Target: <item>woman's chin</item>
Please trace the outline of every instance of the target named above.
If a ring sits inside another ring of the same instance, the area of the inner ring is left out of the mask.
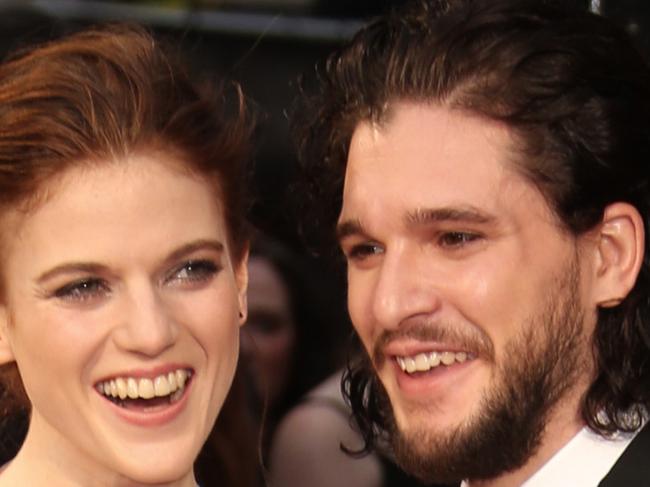
[[[194,480],[194,460],[198,454],[194,447],[180,446],[172,451],[165,451],[169,448],[162,448],[154,455],[140,455],[136,452],[127,458],[118,458],[116,463],[109,468],[121,476],[139,484],[152,485],[177,483],[181,485],[185,485],[181,480],[186,479]],[[187,485],[195,485],[193,482],[187,482]]]
[[[123,470],[122,476],[136,483],[141,484],[163,485],[172,484],[186,485],[181,481],[186,479],[190,480],[194,480],[193,462],[182,464],[162,464],[162,462],[155,465],[131,465]],[[187,485],[195,485],[188,481]]]

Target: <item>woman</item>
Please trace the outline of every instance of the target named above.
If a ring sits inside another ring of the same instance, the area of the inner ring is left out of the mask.
[[[238,357],[238,331],[246,316],[247,246],[243,231],[243,168],[250,131],[238,90],[234,113],[226,116],[226,93],[207,94],[192,84],[184,71],[160,50],[152,38],[137,28],[113,28],[80,33],[21,54],[0,67],[0,351],[6,400],[19,400],[23,385],[31,407],[28,432],[19,453],[0,471],[0,486],[33,485],[159,485],[194,486],[193,463],[214,422],[230,386]]]

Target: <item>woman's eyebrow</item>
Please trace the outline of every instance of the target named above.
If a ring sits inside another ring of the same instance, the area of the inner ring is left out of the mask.
[[[107,266],[98,263],[90,262],[68,262],[56,266],[44,272],[37,277],[36,282],[38,283],[42,283],[60,274],[79,273],[86,273],[90,274],[103,273],[108,270]]]
[[[167,262],[177,260],[184,256],[200,250],[209,250],[221,253],[224,251],[225,247],[222,241],[210,239],[199,239],[185,244],[172,251],[164,260]]]
[[[40,284],[58,275],[63,274],[77,273],[98,274],[108,273],[109,269],[106,265],[94,262],[66,262],[45,271],[37,277],[36,282]],[[164,260],[166,262],[177,260],[186,255],[199,250],[212,250],[220,253],[224,251],[224,245],[220,240],[200,239],[195,241],[187,243],[172,251]]]

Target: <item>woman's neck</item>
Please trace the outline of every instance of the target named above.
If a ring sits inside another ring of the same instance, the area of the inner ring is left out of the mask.
[[[25,440],[16,457],[0,470],[0,487],[14,487],[18,485],[47,485],[55,487],[83,487],[90,485],[101,487],[141,487],[197,487],[192,469],[180,479],[167,482],[154,484],[137,482],[109,468],[101,463],[101,459],[96,459],[75,447],[44,421],[33,417]]]

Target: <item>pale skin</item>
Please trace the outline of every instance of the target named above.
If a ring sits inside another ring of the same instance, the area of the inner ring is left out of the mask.
[[[426,431],[432,437],[456,427],[477,412],[481,399],[498,379],[496,365],[506,362],[505,347],[540,310],[540,298],[574,258],[579,272],[578,294],[585,336],[593,334],[598,306],[611,306],[625,297],[634,284],[643,258],[644,233],[641,218],[634,206],[616,202],[606,209],[601,225],[576,238],[562,228],[540,192],[513,167],[512,134],[504,127],[444,106],[399,102],[392,104],[388,119],[380,124],[362,122],[355,128],[350,147],[339,227],[340,244],[348,260],[349,305],[352,321],[366,348],[372,352],[382,336],[398,337],[382,343],[380,349],[388,359],[376,370],[390,397],[398,427],[405,432]],[[551,412],[540,447],[521,468],[485,482],[469,481],[472,487],[516,487],[526,480],[584,426],[579,413],[580,400],[593,375],[593,364],[587,363],[574,385]],[[456,344],[399,337],[416,323],[432,327],[443,326],[464,337],[483,337],[493,348],[494,358],[476,357],[417,379],[406,374],[397,366],[396,357],[411,357],[434,350],[461,352]],[[587,340],[580,353],[590,358]]]
[[[230,386],[237,361],[239,327],[246,317],[246,256],[234,261],[218,191],[205,179],[187,173],[184,161],[156,152],[145,152],[121,161],[111,161],[67,170],[48,187],[48,197],[27,212],[5,214],[2,264],[6,291],[1,309],[0,361],[16,361],[33,407],[28,437],[15,459],[0,473],[0,485],[105,486],[194,486],[193,462],[208,434]],[[149,410],[141,408],[127,413],[98,391],[98,384],[112,377],[149,377],[178,368],[191,371],[191,378],[180,399]]]

